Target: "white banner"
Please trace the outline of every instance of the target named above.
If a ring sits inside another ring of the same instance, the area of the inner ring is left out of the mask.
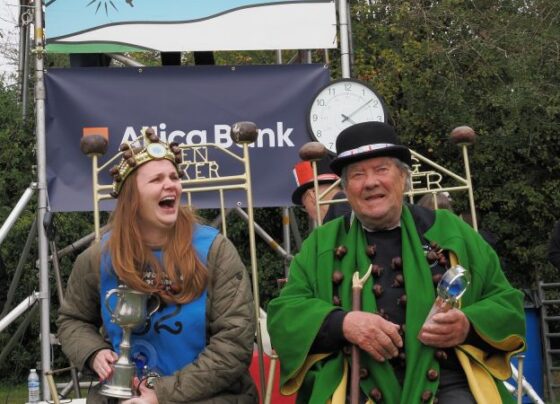
[[[121,52],[125,50],[188,51],[292,49],[316,49],[337,47],[335,4],[333,0],[308,1],[304,0],[287,1],[271,0],[157,0],[46,0],[46,24],[47,52]]]

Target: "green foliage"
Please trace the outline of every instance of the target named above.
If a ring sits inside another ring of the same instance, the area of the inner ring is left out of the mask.
[[[277,295],[279,290],[277,280],[285,276],[284,262],[281,256],[273,251],[267,243],[260,237],[256,234],[255,238],[257,267],[258,269],[259,295],[261,306],[266,307],[266,305],[271,298]],[[242,259],[246,266],[250,274],[251,272],[251,264],[249,231],[247,223],[244,219],[233,210],[227,217],[226,225],[227,229],[227,235],[239,252]],[[282,237],[282,220],[280,208],[266,208],[264,209],[256,209],[254,212],[254,220],[260,228],[261,228],[278,243],[281,243]],[[218,214],[217,210],[201,211],[197,213],[210,223]]]
[[[353,5],[354,58],[353,75],[369,82],[385,99],[395,124],[402,136],[416,151],[459,173],[463,172],[460,152],[447,141],[447,134],[458,125],[470,125],[478,133],[477,142],[470,152],[476,202],[482,217],[482,226],[499,236],[498,252],[505,260],[509,277],[518,286],[527,287],[540,275],[545,276],[551,271],[546,261],[547,240],[554,220],[558,218],[560,184],[558,175],[560,167],[558,134],[560,73],[558,48],[560,33],[557,17],[560,7],[556,1],[523,2],[519,1],[404,1],[380,0],[369,6],[363,3]],[[457,195],[459,206],[465,205],[464,197]]]
[[[560,145],[558,134],[560,111],[560,23],[560,3],[556,0],[439,0],[425,1],[377,0],[373,2],[351,2],[353,41],[352,76],[370,83],[386,101],[390,115],[403,139],[420,153],[462,175],[463,170],[460,150],[448,141],[448,135],[455,126],[468,125],[477,131],[477,143],[469,149],[476,203],[482,218],[482,227],[498,235],[498,252],[504,261],[509,278],[517,287],[529,287],[538,277],[552,281],[558,274],[546,261],[547,240],[554,221],[560,218]],[[35,138],[31,126],[22,121],[16,92],[0,82],[0,224],[4,222],[26,188],[35,180]],[[39,358],[38,321],[34,321],[5,362],[0,364],[0,381],[23,380]],[[284,261],[257,235],[257,253],[261,303],[264,307],[278,292],[277,279],[285,275]],[[5,285],[12,279],[36,211],[33,199],[0,248],[0,255],[5,265]],[[92,231],[92,215],[72,213],[56,215],[56,244],[60,249]],[[248,52],[215,52],[216,63],[224,65],[276,63],[275,51]],[[239,249],[245,264],[250,268],[248,225],[233,212],[228,218],[228,236]],[[33,243],[15,299],[15,304],[38,288],[36,243]],[[280,209],[256,210],[255,221],[279,243],[283,239]],[[131,55],[147,65],[160,65],[159,54],[151,52]],[[333,78],[340,77],[340,52],[329,51]],[[62,278],[68,279],[75,253],[61,259]],[[46,66],[68,66],[67,56],[50,54]],[[21,320],[0,335],[0,345],[4,347]],[[52,320],[58,307],[55,283],[51,278]],[[466,208],[466,194],[453,195],[459,210]],[[305,237],[305,217],[298,212],[300,231]],[[295,51],[283,51],[284,63],[296,57]],[[312,52],[313,62],[323,62],[323,51]],[[183,64],[193,64],[193,53],[183,53]],[[59,351],[54,366],[67,366]],[[200,212],[210,221],[217,215],[216,211]],[[6,286],[0,292],[0,303],[5,298]]]
[[[0,223],[4,223],[28,187],[35,189],[36,173],[35,135],[30,122],[24,122],[21,118],[21,111],[16,90],[0,83],[0,159]],[[0,292],[0,305],[2,309],[12,280],[21,259],[23,265],[21,274],[12,303],[11,308],[20,303],[23,299],[39,289],[38,269],[36,263],[38,255],[36,237],[32,238],[31,249],[26,259],[22,259],[21,255],[35,218],[37,190],[0,246],[0,275],[4,282]],[[25,380],[29,368],[36,367],[40,356],[39,323],[37,315],[20,339],[15,340],[15,348],[0,365],[0,379],[4,382],[13,382]],[[54,219],[57,229],[56,240],[58,246],[66,246],[92,231],[92,214],[73,214],[60,215]],[[0,335],[0,347],[5,347],[12,336],[23,321],[23,315]],[[58,306],[55,283],[53,278],[50,286],[52,307],[52,326],[54,331],[54,320]],[[63,273],[63,279],[67,279],[75,255],[65,257],[61,262]]]

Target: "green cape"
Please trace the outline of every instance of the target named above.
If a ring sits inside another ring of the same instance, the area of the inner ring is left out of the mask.
[[[343,375],[344,363],[347,359],[341,351],[320,356],[307,354],[326,316],[337,307],[332,304],[333,289],[332,274],[337,269],[345,275],[339,290],[343,310],[351,311],[351,277],[357,270],[363,277],[371,262],[367,255],[364,231],[356,219],[347,231],[342,217],[316,229],[306,240],[291,265],[289,280],[278,298],[271,301],[268,307],[268,327],[273,347],[279,355],[281,364],[281,391],[285,394],[298,393],[298,403],[324,403],[330,400]],[[457,348],[466,353],[466,362],[473,361],[481,365],[476,374],[490,374],[504,379],[510,376],[509,359],[512,354],[524,349],[525,328],[522,293],[512,288],[504,276],[495,252],[466,224],[450,212],[442,210],[436,212],[436,220],[423,237],[456,254],[461,265],[471,271],[471,285],[462,299],[462,309],[479,335],[492,346],[504,350],[501,354],[487,355],[473,347],[465,345]],[[383,395],[383,402],[389,404],[418,402],[422,393],[428,390],[435,394],[439,380],[431,381],[426,377],[428,369],[440,369],[434,355],[434,348],[423,345],[416,337],[435,299],[432,277],[413,218],[407,206],[404,206],[401,219],[403,267],[407,299],[405,345],[407,366],[404,387],[399,384],[390,364],[377,362],[362,351],[361,366],[369,369],[369,377],[361,381],[361,389],[366,395],[374,388],[380,389]],[[370,277],[363,288],[362,309],[369,312],[376,311],[375,296],[371,293],[373,281]],[[493,384],[498,389],[491,394],[499,394],[505,401],[510,397],[501,383]],[[348,249],[342,260],[335,259],[334,250],[341,245]],[[471,390],[476,391],[474,378],[470,376]],[[480,394],[486,394],[489,386],[485,385]]]

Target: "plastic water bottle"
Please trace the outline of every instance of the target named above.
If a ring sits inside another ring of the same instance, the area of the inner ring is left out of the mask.
[[[40,384],[39,377],[37,373],[36,369],[31,369],[28,378],[28,403],[38,403],[40,400]]]

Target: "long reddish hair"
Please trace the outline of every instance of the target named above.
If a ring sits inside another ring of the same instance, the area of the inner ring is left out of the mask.
[[[163,266],[154,255],[151,248],[144,243],[137,219],[140,206],[140,196],[136,180],[137,169],[126,180],[118,197],[116,207],[111,216],[110,223],[111,236],[107,246],[111,255],[112,265],[119,279],[131,288],[142,292],[157,294],[167,302],[180,304],[189,302],[200,296],[206,288],[208,277],[207,269],[199,259],[192,244],[194,227],[199,220],[188,207],[180,207],[176,223],[170,231],[167,241],[162,249],[163,255]],[[147,266],[151,267],[155,277],[154,285],[149,285],[142,279],[144,270]],[[162,287],[165,275],[172,284],[172,293],[166,292]]]

